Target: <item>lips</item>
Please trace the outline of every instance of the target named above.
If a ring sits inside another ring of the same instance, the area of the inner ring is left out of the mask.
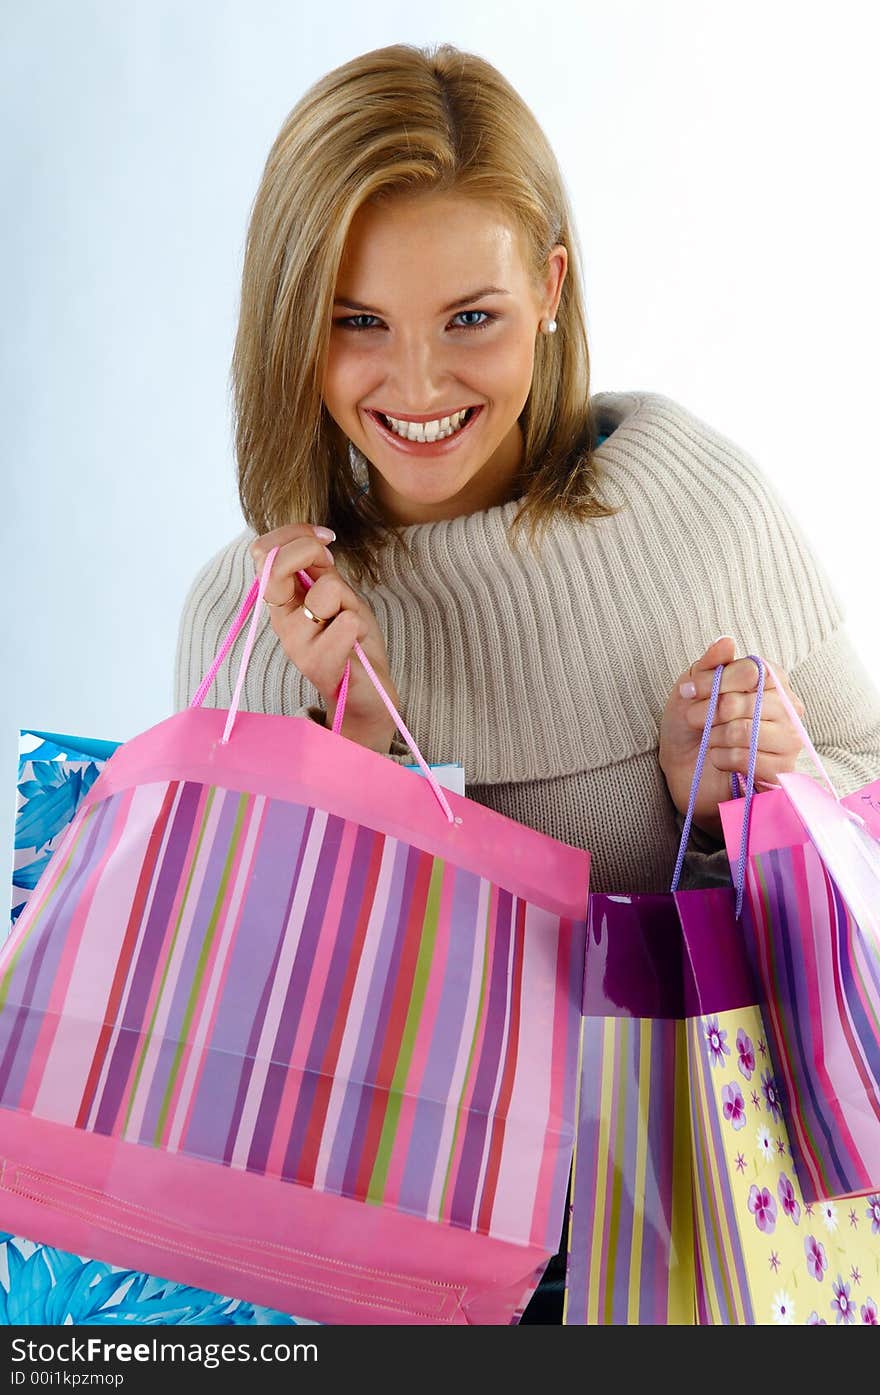
[[[482,413],[482,404],[469,409],[471,414],[462,426],[452,435],[433,441],[413,441],[399,435],[386,425],[382,414],[374,409],[367,409],[366,413],[380,437],[404,453],[424,457],[432,457],[442,455],[456,449],[463,438],[474,429],[474,424],[480,420]],[[421,420],[433,420],[436,418],[421,418]]]

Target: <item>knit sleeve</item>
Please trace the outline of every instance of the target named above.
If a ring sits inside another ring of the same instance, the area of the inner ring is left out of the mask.
[[[188,705],[219,650],[253,580],[253,566],[248,564],[247,547],[253,535],[245,532],[219,551],[198,570],[185,598],[179,624],[173,679],[174,711],[180,711]],[[220,670],[206,701],[207,706],[229,706],[233,685],[230,679],[229,670],[240,647],[240,636]]]
[[[790,675],[791,686],[805,705],[805,726],[839,794],[843,796],[880,777],[880,694],[854,648],[845,627],[842,623],[824,642],[818,643]],[[803,752],[798,761],[798,768],[815,775],[815,771],[808,757]]]
[[[692,416],[689,427],[704,434],[704,518],[711,518],[695,541],[708,560],[715,558],[715,575],[722,594],[720,632],[735,636],[737,654],[753,653],[782,666],[806,708],[805,727],[843,795],[880,776],[880,694],[848,637],[843,606],[805,533],[781,496],[749,455]]]
[[[658,398],[666,407],[680,441],[688,435],[702,436],[702,526],[694,531],[693,546],[699,561],[690,565],[703,571],[705,593],[721,623],[714,632],[734,635],[738,656],[753,652],[780,666],[788,673],[791,687],[804,704],[806,728],[839,794],[846,795],[880,776],[880,694],[848,636],[843,607],[807,537],[778,492],[747,453],[679,407]],[[697,831],[686,859],[686,885],[715,885],[729,873],[722,844]],[[817,774],[806,754],[801,752],[796,767],[809,775]]]

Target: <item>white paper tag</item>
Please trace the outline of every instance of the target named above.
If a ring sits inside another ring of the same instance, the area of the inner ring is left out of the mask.
[[[465,792],[464,767],[458,763],[443,763],[429,766],[432,773],[439,784],[450,791],[463,796]],[[403,768],[413,771],[424,779],[424,773],[417,764],[404,764]]]

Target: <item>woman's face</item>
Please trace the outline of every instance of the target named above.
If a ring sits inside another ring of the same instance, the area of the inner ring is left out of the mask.
[[[353,222],[337,282],[323,397],[328,412],[370,463],[370,493],[389,522],[404,524],[452,518],[506,501],[510,496],[522,458],[523,440],[518,421],[531,387],[536,338],[542,317],[554,317],[568,261],[564,246],[551,249],[544,282],[537,287],[530,278],[518,233],[494,205],[463,196],[431,194],[396,198],[379,205],[361,207]]]

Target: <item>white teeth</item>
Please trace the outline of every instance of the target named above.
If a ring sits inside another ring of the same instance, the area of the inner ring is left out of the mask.
[[[452,435],[460,428],[466,415],[467,408],[452,415],[422,423],[414,423],[386,416],[385,419],[392,430],[402,438],[424,443],[434,442]]]

